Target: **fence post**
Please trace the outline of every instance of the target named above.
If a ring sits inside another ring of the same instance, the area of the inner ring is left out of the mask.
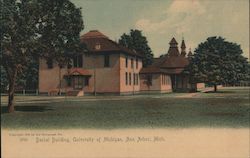
[[[25,95],[25,89],[23,89],[23,95]]]
[[[40,94],[39,93],[37,88],[36,91],[36,95]]]

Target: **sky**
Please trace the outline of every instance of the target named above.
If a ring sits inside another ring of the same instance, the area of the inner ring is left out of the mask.
[[[174,36],[180,45],[182,38],[185,40],[187,49],[191,48],[192,52],[197,47],[199,43],[206,41],[207,38],[213,36],[222,36],[228,41],[240,44],[245,57],[249,58],[249,0],[71,0],[77,7],[81,7],[85,27],[81,34],[83,34],[91,30],[98,30],[106,35],[111,39],[117,41],[123,33],[129,33],[130,29],[137,29],[142,30],[144,36],[146,36],[155,57],[167,53],[169,46],[169,42]]]

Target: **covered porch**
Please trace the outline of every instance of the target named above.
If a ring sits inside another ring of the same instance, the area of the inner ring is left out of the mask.
[[[71,68],[73,69],[69,69],[68,73],[64,75],[64,79],[65,79],[67,84],[66,89],[66,95],[73,96],[83,96],[84,94],[84,88],[89,87],[89,81],[92,75],[88,70],[80,68]]]

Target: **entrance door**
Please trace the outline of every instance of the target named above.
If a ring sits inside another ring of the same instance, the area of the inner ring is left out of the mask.
[[[78,90],[83,88],[83,82],[84,78],[81,76],[74,76],[73,79],[73,88]]]

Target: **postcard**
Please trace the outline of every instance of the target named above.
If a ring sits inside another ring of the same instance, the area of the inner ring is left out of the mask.
[[[243,0],[134,0],[121,1],[115,0],[6,0],[1,2],[1,99],[1,157],[6,158],[249,158],[250,154],[249,116],[250,108],[249,100],[250,78],[249,35],[249,0]]]

